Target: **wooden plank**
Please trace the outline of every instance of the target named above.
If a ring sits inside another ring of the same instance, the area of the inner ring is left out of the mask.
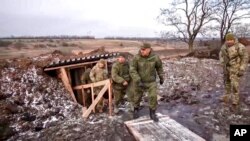
[[[71,86],[69,82],[69,81],[65,68],[61,68],[60,71],[60,77],[62,81],[65,86],[65,87],[69,92],[71,96],[75,103],[76,102],[77,102],[73,91]]]
[[[165,115],[161,115],[157,114],[159,119],[159,122],[154,122],[148,117],[142,117],[138,119],[129,121],[126,121],[125,124],[128,128],[129,130],[134,136],[137,141],[147,141],[151,140],[158,141],[166,140],[185,141],[205,141],[205,140],[177,122],[169,117]]]
[[[87,110],[83,113],[83,118],[87,118],[91,112],[95,107],[96,105],[100,100],[103,96],[105,92],[108,88],[110,84],[108,83],[106,83],[106,84],[101,90],[98,95]]]
[[[82,85],[80,85],[73,87],[74,90],[83,89],[89,88],[93,86],[94,87],[96,87],[104,85],[107,83],[109,83],[110,80],[108,79],[105,80],[93,83],[86,84]]]
[[[109,87],[108,91],[109,97],[109,116],[112,116],[112,110],[113,112],[112,107],[112,88],[111,81],[109,81]]]
[[[94,95],[93,84],[93,83],[89,86],[91,86],[91,90],[92,102],[93,103],[95,98],[94,97],[95,93]],[[95,108],[94,106],[93,111],[95,114]]]
[[[68,65],[60,66],[57,67],[45,68],[44,71],[49,71],[63,68],[68,68],[72,69],[81,67],[85,65],[96,63],[99,61],[92,61],[90,62],[80,63]]]

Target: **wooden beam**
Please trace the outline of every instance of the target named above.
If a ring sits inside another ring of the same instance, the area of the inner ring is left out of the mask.
[[[110,84],[111,83],[106,83],[105,85],[101,90],[98,95],[95,99],[96,100],[92,101],[92,103],[88,109],[83,113],[83,118],[87,118],[91,112],[95,107],[96,105],[100,100],[103,96],[105,92],[108,88]]]
[[[92,102],[93,103],[95,99],[94,96],[95,95],[94,92],[93,87],[93,83],[91,83],[91,90]],[[95,108],[94,106],[93,111],[95,114]]]
[[[44,71],[48,71],[53,70],[64,68],[68,68],[72,69],[81,67],[85,65],[96,63],[99,61],[92,61],[90,62],[80,63],[68,65],[61,66],[48,68],[45,68]]]
[[[112,110],[113,112],[112,107],[112,88],[111,81],[109,81],[109,90],[108,88],[109,92],[108,90],[109,96],[109,116],[112,116]]]
[[[93,86],[94,87],[96,87],[104,85],[107,83],[108,83],[111,81],[108,79],[105,80],[93,83],[86,84],[82,85],[79,85],[72,88],[75,90],[90,88]]]
[[[75,103],[76,102],[77,102],[73,91],[71,86],[69,82],[69,81],[65,68],[60,68],[60,77],[62,81],[65,86],[65,87],[69,92],[71,96]]]

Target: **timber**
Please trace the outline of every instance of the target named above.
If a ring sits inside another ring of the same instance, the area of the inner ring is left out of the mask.
[[[137,141],[152,141],[150,140],[159,141],[169,140],[180,141],[204,141],[206,140],[202,138],[196,134],[169,117],[170,116],[164,115],[160,115],[162,114],[157,113],[158,119],[159,117],[159,122],[155,122],[153,121],[148,117],[141,117],[137,119],[129,121],[126,121],[125,124],[133,135]]]
[[[83,118],[87,118],[91,112],[95,107],[96,105],[100,100],[103,96],[105,92],[109,87],[110,83],[106,83],[105,85],[101,90],[98,95],[95,99],[96,100],[92,101],[92,103],[88,109],[83,113]]]
[[[65,68],[60,68],[60,76],[63,83],[65,87],[69,92],[71,96],[75,103],[76,102],[78,101],[76,99],[73,91],[68,78]]]

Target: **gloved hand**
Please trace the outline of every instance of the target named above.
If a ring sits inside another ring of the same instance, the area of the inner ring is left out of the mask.
[[[164,79],[160,79],[160,84],[161,86],[164,82]]]
[[[244,72],[241,68],[238,73],[239,78],[240,77],[243,76]]]

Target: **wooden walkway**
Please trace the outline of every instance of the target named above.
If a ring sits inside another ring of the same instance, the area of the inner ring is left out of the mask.
[[[205,140],[188,129],[169,117],[165,115],[157,114],[159,118],[159,122],[154,122],[147,117],[141,117],[135,120],[127,121],[126,120],[125,124],[133,135],[137,141],[205,141]]]

